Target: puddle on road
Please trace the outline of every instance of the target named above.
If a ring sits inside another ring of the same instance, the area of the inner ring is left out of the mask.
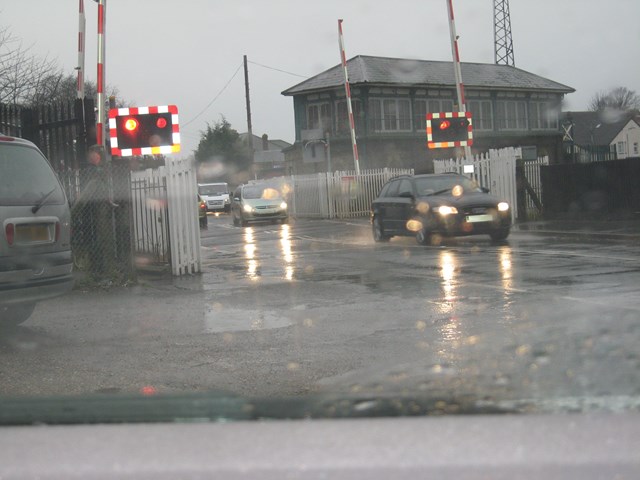
[[[293,320],[282,315],[274,311],[264,311],[258,312],[239,309],[227,308],[223,307],[219,308],[213,307],[208,307],[205,313],[205,329],[206,333],[232,332],[251,331],[261,331],[287,327],[293,325]]]

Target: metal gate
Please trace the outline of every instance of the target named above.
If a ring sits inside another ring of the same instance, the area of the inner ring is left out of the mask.
[[[132,178],[133,241],[138,261],[138,267],[142,263],[170,264],[173,275],[180,275],[201,272],[200,235],[198,217],[196,171],[190,160],[166,160],[166,166],[133,173]]]

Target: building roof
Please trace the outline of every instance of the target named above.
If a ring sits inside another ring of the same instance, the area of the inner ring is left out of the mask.
[[[453,62],[380,57],[359,55],[347,61],[351,86],[359,84],[406,86],[455,87]],[[461,63],[462,77],[466,88],[486,88],[506,90],[529,90],[553,92],[562,94],[574,92],[573,88],[511,66],[479,63]],[[337,65],[282,92],[283,95],[289,96],[338,87],[344,84],[344,75],[341,65]]]
[[[618,112],[610,110],[604,111],[593,111],[563,112],[562,117],[562,122],[569,122],[573,124],[572,136],[574,141],[577,145],[591,145],[600,146],[609,145],[626,125],[633,119],[640,127],[640,116],[633,112]]]
[[[291,144],[283,140],[278,139],[274,140],[268,139],[267,142],[268,150],[276,150],[281,151],[290,146]],[[263,140],[262,137],[257,136],[254,134],[252,134],[252,146],[255,151],[260,151],[264,150]],[[248,137],[248,132],[245,132],[238,135],[244,141],[246,141],[247,135]]]

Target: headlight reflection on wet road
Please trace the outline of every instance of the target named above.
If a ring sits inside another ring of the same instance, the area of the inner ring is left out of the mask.
[[[281,250],[284,262],[285,278],[290,281],[293,280],[294,268],[293,261],[294,263],[294,258],[292,252],[292,243],[290,237],[290,229],[289,225],[281,225],[281,238],[280,240]]]
[[[446,251],[440,252],[439,261],[440,271],[442,279],[442,285],[444,296],[444,301],[442,304],[441,309],[442,313],[451,313],[454,308],[454,304],[457,295],[456,288],[456,281],[455,277],[457,262],[453,253]]]
[[[247,261],[247,275],[250,279],[255,281],[259,280],[259,273],[258,268],[260,264],[256,258],[257,245],[254,242],[254,233],[253,228],[249,227],[245,229],[244,236],[244,243],[245,257]]]
[[[278,231],[269,230],[259,231],[268,235],[278,234],[278,245],[279,247],[276,255],[271,254],[260,258],[257,237],[257,232],[251,227],[246,228],[244,234],[244,255],[246,263],[246,276],[253,281],[258,281],[263,276],[264,262],[274,263],[274,261],[281,266],[277,269],[282,271],[283,278],[289,281],[294,280],[295,266],[295,258],[292,251],[293,246],[291,238],[290,226],[285,224],[280,226]],[[272,271],[269,268],[267,274]]]

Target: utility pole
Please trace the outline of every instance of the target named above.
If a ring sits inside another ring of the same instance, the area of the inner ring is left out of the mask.
[[[254,172],[254,176],[257,180],[257,175],[254,168],[254,151],[253,144],[252,121],[251,115],[250,96],[249,84],[248,71],[248,64],[247,55],[243,56],[245,83],[246,111],[247,109],[247,125],[248,137],[247,142],[251,159],[251,167]]]
[[[249,80],[248,75],[248,64],[247,55],[243,55],[243,60],[244,65],[245,87],[246,106],[247,114],[247,126],[249,139],[248,141],[252,152],[253,150],[253,145],[252,122],[250,100]]]

